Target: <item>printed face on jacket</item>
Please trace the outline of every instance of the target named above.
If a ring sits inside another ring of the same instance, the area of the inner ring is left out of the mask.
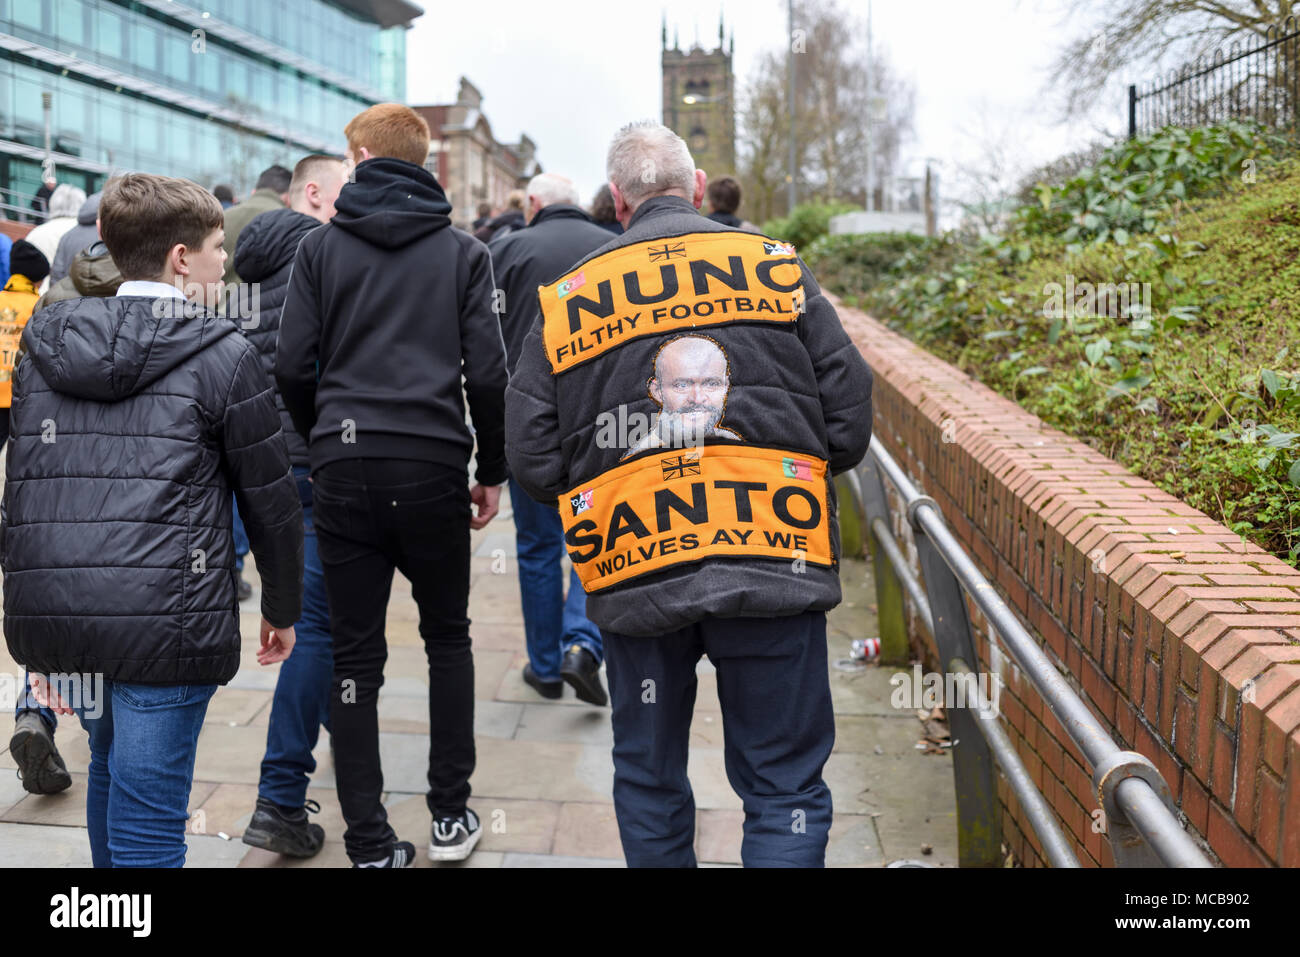
[[[625,454],[623,459],[649,448],[694,446],[701,444],[705,438],[718,437],[739,440],[740,434],[721,425],[730,384],[728,359],[722,347],[710,337],[689,335],[670,339],[656,354],[652,376],[648,381],[648,393],[660,408],[655,428]]]

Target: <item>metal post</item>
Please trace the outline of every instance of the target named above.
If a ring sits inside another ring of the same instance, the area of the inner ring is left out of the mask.
[[[880,533],[876,527],[877,520],[888,523],[889,511],[882,478],[872,456],[868,455],[857,470],[863,511],[860,522],[870,552],[877,597],[877,620],[881,642],[881,662],[887,665],[906,665],[910,658],[903,584],[888,556]]]
[[[927,160],[925,171],[925,183],[924,208],[927,237],[934,237],[937,231],[936,216],[933,194],[933,180],[931,166]]]
[[[44,157],[42,167],[42,173],[43,179],[54,173],[54,165],[52,153],[52,94],[48,92],[41,92],[44,124]]]
[[[790,127],[789,135],[788,182],[788,215],[792,213],[796,205],[796,106],[795,102],[796,88],[794,51],[793,47],[794,31],[793,0],[787,0],[789,43],[788,54],[788,104]]]
[[[1136,137],[1137,131],[1137,116],[1136,112],[1138,99],[1136,85],[1130,85],[1128,89],[1128,139],[1132,140]]]
[[[976,709],[964,707],[946,709],[953,741],[954,783],[956,793],[960,867],[996,867],[1001,865],[1000,811],[996,788],[996,768],[990,747],[977,723],[981,720]],[[962,586],[917,518],[917,505],[935,505],[932,499],[921,497],[907,506],[913,530],[934,624],[934,637],[940,660],[946,670],[955,658],[974,664],[977,660]]]
[[[868,114],[866,118],[867,147],[866,160],[866,196],[865,209],[869,212],[874,210],[874,142],[872,134],[875,115],[874,92],[874,65],[872,45],[872,5],[869,0],[867,10],[867,104]]]

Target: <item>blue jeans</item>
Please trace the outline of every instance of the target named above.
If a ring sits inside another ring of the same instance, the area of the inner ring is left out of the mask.
[[[242,573],[245,558],[250,550],[250,544],[238,510],[237,502],[232,502],[232,513],[233,517],[232,526],[236,568]]]
[[[528,657],[534,673],[540,681],[559,681],[563,651],[575,642],[591,652],[599,664],[603,657],[603,643],[600,631],[586,616],[586,593],[574,568],[571,573],[567,600],[565,596],[561,562],[565,549],[562,523],[558,511],[533,500],[512,477],[509,484],[515,525],[520,586]]]
[[[15,709],[15,718],[27,711],[36,711],[46,724],[52,734],[57,726],[57,715],[48,708],[40,705],[31,692],[30,679],[30,672],[25,673],[23,694],[19,697]]]
[[[87,802],[87,822],[94,867],[183,867],[186,854],[185,833],[198,739],[209,701],[217,688],[216,684],[158,686],[105,681],[100,699],[80,702],[76,714],[89,735],[90,757]]]
[[[261,767],[259,795],[278,805],[295,808],[304,806],[310,776],[317,768],[312,752],[317,743],[321,724],[329,728],[329,697],[333,668],[333,659],[328,600],[312,516],[312,488],[306,467],[295,466],[294,471],[303,508],[304,530],[304,573],[302,618],[295,624],[296,640],[292,654],[280,667],[268,729],[266,752]]]
[[[835,730],[828,671],[825,612],[809,612],[781,618],[713,618],[658,637],[633,637],[604,632],[612,715],[615,813],[628,867],[694,867],[695,807],[687,770],[688,742],[697,686],[696,666],[703,653],[715,664],[724,735],[724,761],[730,784],[743,801],[745,816],[741,857],[746,867],[822,867],[832,816],[831,796],[821,772],[832,750]]]

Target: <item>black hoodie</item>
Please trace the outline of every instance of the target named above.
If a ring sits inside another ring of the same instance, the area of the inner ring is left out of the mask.
[[[237,303],[229,303],[228,311],[237,313],[240,328],[257,349],[269,381],[274,385],[274,368],[282,313],[297,246],[306,235],[322,225],[320,221],[288,207],[258,214],[240,232],[235,251],[235,270],[242,281]],[[306,467],[309,463],[307,443],[297,432],[277,387],[276,401],[292,464]]]
[[[300,434],[307,436],[313,470],[338,459],[399,457],[466,467],[477,437],[477,482],[493,486],[505,481],[504,430],[505,351],[493,303],[494,281],[487,247],[450,224],[450,205],[435,178],[420,166],[383,156],[360,163],[339,196],[333,221],[308,235],[299,245],[282,314],[275,372],[284,402]],[[475,432],[466,427],[461,379],[463,375]]]
[[[4,632],[14,660],[38,672],[101,673],[110,680],[159,685],[225,683],[239,667],[240,633],[232,532],[232,487],[262,581],[262,615],[278,628],[292,625],[300,614],[303,543],[301,508],[270,389],[255,351],[230,321],[181,302],[133,296],[56,302],[33,316],[23,333],[24,355],[16,368],[0,544],[4,575]]]

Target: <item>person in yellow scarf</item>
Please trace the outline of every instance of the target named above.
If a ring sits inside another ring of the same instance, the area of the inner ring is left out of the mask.
[[[0,443],[7,442],[9,435],[9,420],[12,391],[12,378],[23,331],[39,296],[37,289],[49,272],[49,263],[44,254],[34,245],[24,240],[18,240],[12,245],[10,278],[0,293],[0,435],[3,439]]]

